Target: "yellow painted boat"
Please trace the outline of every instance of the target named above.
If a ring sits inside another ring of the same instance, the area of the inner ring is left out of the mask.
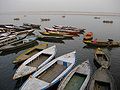
[[[13,62],[15,64],[21,63],[29,58],[39,52],[46,48],[47,48],[48,44],[47,43],[43,43],[45,44],[42,44],[35,46],[31,48],[30,48],[18,56]]]

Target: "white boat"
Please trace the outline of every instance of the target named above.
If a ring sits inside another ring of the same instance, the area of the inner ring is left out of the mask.
[[[90,64],[88,60],[79,65],[74,68],[62,81],[58,87],[58,89],[56,90],[85,90],[86,87],[90,78]]]
[[[0,34],[0,37],[6,37],[10,35],[11,33],[12,32],[8,32]]]
[[[13,77],[13,79],[18,79],[19,78],[30,74],[37,70],[46,64],[53,59],[56,53],[56,46],[55,45],[51,47],[50,47],[39,52],[34,55],[25,61],[16,71]]]
[[[41,68],[37,71],[31,76],[30,76],[26,82],[24,83],[20,89],[21,90],[41,90],[46,89],[53,85],[59,81],[64,77],[65,77],[67,73],[71,70],[75,63],[75,55],[76,51],[72,51],[74,52],[71,52],[67,54],[65,54],[53,60]]]

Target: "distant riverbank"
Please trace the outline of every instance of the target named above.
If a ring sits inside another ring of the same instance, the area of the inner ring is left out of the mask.
[[[120,13],[118,12],[87,12],[73,11],[15,11],[17,12],[13,11],[15,12],[4,12],[0,13],[0,15],[24,15],[22,14],[29,15],[87,15],[100,16],[120,16]]]

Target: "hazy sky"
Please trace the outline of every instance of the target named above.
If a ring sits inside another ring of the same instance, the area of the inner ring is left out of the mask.
[[[0,12],[17,11],[80,11],[85,12],[89,11],[90,12],[95,12],[93,11],[98,12],[120,12],[120,0],[0,0]]]

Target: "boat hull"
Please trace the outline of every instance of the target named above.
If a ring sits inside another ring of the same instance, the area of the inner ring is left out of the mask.
[[[116,90],[115,86],[114,85],[114,81],[109,71],[107,70],[109,69],[101,68],[103,67],[100,68],[96,71],[95,72],[92,77],[91,80],[90,84],[88,88],[88,90],[99,90],[97,89],[103,90]],[[101,88],[102,89],[100,89],[100,88]]]
[[[109,68],[110,66],[110,60],[106,53],[104,53],[100,48],[98,51],[98,48],[95,52],[94,56],[94,60],[98,63],[96,64],[100,64],[98,65],[101,66],[105,68]]]
[[[56,53],[56,47],[54,44],[54,46],[47,48],[37,53],[29,58],[23,63],[22,63],[18,69],[16,71],[13,77],[13,79],[17,79],[23,77],[32,73],[39,69],[46,64],[51,61],[54,57]]]
[[[13,64],[18,64],[23,62],[29,58],[33,55],[40,51],[41,51],[46,48],[47,48],[48,44],[41,44],[37,46],[35,46],[27,50],[17,57],[16,60],[13,61]]]
[[[0,51],[6,52],[9,51],[17,50],[23,47],[25,47],[32,46],[37,44],[39,43],[35,40],[33,41],[31,41],[27,43],[22,44],[22,45],[15,46],[8,48],[10,47],[4,48],[0,48]]]
[[[59,57],[53,60],[47,64],[37,71],[25,82],[21,88],[21,90],[42,90],[47,89],[52,86],[59,81],[64,77],[65,77],[67,73],[71,70],[75,63],[75,51],[70,53],[69,53]]]
[[[82,63],[82,64],[75,67],[62,81],[58,87],[58,89],[56,90],[67,90],[65,89],[70,90],[74,90],[72,89],[76,90],[80,89],[78,90],[84,90],[86,87],[90,78],[90,68],[89,61],[86,61]],[[84,77],[84,81],[83,79]]]

